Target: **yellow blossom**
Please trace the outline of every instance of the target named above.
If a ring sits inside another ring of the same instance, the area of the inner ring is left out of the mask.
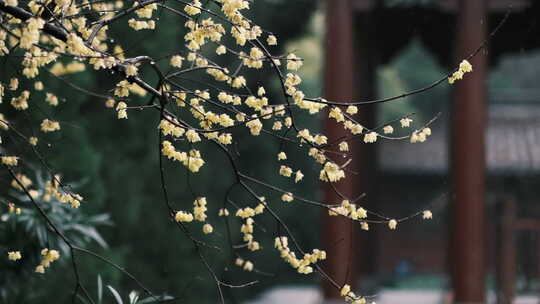
[[[320,172],[319,178],[323,181],[330,182],[336,182],[340,180],[345,177],[345,172],[336,164],[332,162],[326,162],[323,168]]]
[[[277,40],[276,36],[272,35],[269,35],[267,39],[268,46],[269,45],[277,45]]]
[[[124,102],[119,102],[117,105],[116,109],[117,113],[117,118],[120,119],[126,119],[128,118],[127,111],[127,104]]]
[[[218,55],[222,55],[226,53],[227,51],[226,47],[224,45],[220,45],[220,46],[216,48],[216,54]]]
[[[13,91],[17,90],[17,89],[19,85],[19,80],[16,78],[11,78],[10,81],[9,85],[9,89]]]
[[[293,171],[290,167],[282,165],[281,165],[279,170],[279,174],[286,177],[291,177]]]
[[[424,210],[422,213],[422,218],[425,219],[432,219],[433,216],[431,211],[429,210]]]
[[[42,82],[40,81],[38,81],[34,83],[34,89],[39,91],[43,90],[44,86]]]
[[[189,15],[196,15],[201,13],[201,11],[199,7],[201,7],[202,3],[198,0],[193,0],[191,4],[186,4],[184,11]]]
[[[285,193],[281,196],[281,200],[285,202],[289,202],[293,201],[294,198],[292,193],[288,192],[289,193]]]
[[[353,115],[358,113],[358,108],[355,106],[351,106],[353,105],[349,106],[348,106],[346,110],[347,113]]]
[[[193,143],[201,141],[201,139],[199,135],[195,130],[191,129],[184,134],[189,142]]]
[[[378,134],[375,132],[368,132],[364,137],[364,142],[367,143],[373,143],[377,141]]]
[[[138,68],[133,64],[128,64],[125,69],[125,72],[127,76],[133,76],[137,75],[138,71]]]
[[[340,292],[341,296],[345,296],[348,295],[351,290],[351,289],[350,285],[346,284],[341,288]]]
[[[174,55],[176,56],[172,56],[170,60],[170,65],[177,68],[181,68],[182,64],[183,57],[182,57],[178,55]]]
[[[60,123],[57,122],[57,121],[46,119],[44,119],[41,123],[41,131],[46,132],[52,132],[60,130]]]
[[[175,215],[175,221],[178,222],[192,222],[193,220],[193,216],[191,213],[182,211],[177,211]]]
[[[410,123],[412,122],[412,119],[408,118],[402,118],[400,121],[401,127],[405,128],[406,127],[410,127]]]
[[[303,173],[299,170],[297,170],[295,174],[295,183],[297,183],[302,180],[304,176]]]
[[[8,252],[8,259],[12,261],[16,261],[22,258],[22,256],[20,252],[21,251],[10,251],[12,252]]]
[[[244,264],[243,269],[247,271],[252,271],[254,267],[253,263],[249,261],[246,261]]]
[[[362,230],[367,231],[369,231],[369,224],[366,222],[361,222],[360,225]]]
[[[18,157],[14,156],[2,156],[1,159],[2,164],[3,164],[7,166],[17,166],[18,164]]]
[[[20,110],[26,110],[28,107],[28,100],[30,96],[30,92],[26,90],[22,92],[21,93],[18,97],[13,97],[11,100],[11,104],[15,109]]]
[[[203,231],[205,234],[209,234],[213,232],[213,228],[210,224],[206,223],[208,224],[204,224],[203,227]]]

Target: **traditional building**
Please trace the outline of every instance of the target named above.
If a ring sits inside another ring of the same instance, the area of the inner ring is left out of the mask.
[[[396,253],[411,256],[409,263],[421,270],[446,271],[451,274],[454,302],[484,303],[489,248],[494,247],[487,205],[507,189],[509,180],[537,174],[540,164],[538,107],[499,106],[488,110],[488,97],[486,83],[489,68],[494,66],[503,55],[540,47],[539,2],[527,0],[334,0],[326,2],[327,20],[325,96],[329,99],[342,100],[368,100],[377,98],[375,72],[377,67],[388,62],[397,55],[414,39],[420,40],[425,48],[435,57],[440,65],[451,71],[464,59],[479,51],[471,60],[475,72],[452,87],[451,114],[446,123],[438,123],[433,136],[427,143],[412,146],[406,142],[382,144],[376,147],[363,145],[358,147],[359,160],[355,165],[359,175],[355,185],[341,185],[349,196],[364,192],[377,194],[369,208],[382,209],[391,205],[396,210],[418,207],[410,199],[410,194],[426,189],[427,195],[435,189],[422,187],[433,182],[446,185],[438,193],[443,195],[422,198],[424,202],[432,200],[436,210],[446,210],[442,221],[447,224],[448,229],[436,229],[440,234],[404,228],[402,232],[384,232],[363,237],[353,256],[365,262],[359,266],[360,272],[386,270],[399,264]],[[348,251],[356,242],[347,236],[347,225],[343,221],[323,219],[328,222],[323,229],[323,238],[331,248],[329,235],[345,238],[342,245],[333,247],[336,260],[327,264],[330,273],[338,274],[339,284],[355,277],[345,270],[343,259],[352,255]],[[364,122],[368,125],[375,125],[374,107],[367,107],[362,110]],[[328,122],[325,130],[332,134],[340,133],[334,126]],[[339,296],[330,288],[324,288],[328,299]],[[390,183],[398,186],[395,192],[380,188]],[[335,195],[327,188],[325,199],[335,201]],[[510,295],[504,294],[499,297],[501,303],[508,303]],[[381,171],[377,174],[375,163],[379,164]],[[411,203],[396,204],[400,200]]]

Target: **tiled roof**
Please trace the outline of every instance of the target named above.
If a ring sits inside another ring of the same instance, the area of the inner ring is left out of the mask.
[[[511,175],[540,174],[540,106],[524,106],[495,105],[490,107],[489,120],[487,129],[486,144],[487,167],[490,174]],[[442,174],[447,171],[448,163],[448,141],[447,122],[439,120],[433,128],[433,134],[426,142],[419,144],[412,144],[407,141],[387,141],[380,144],[379,149],[379,166],[384,171],[399,174],[414,174],[418,172],[438,174]]]

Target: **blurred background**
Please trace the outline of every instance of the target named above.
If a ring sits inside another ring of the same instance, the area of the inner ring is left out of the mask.
[[[350,94],[356,101],[388,97],[424,87],[452,72],[462,59],[474,52],[507,15],[504,25],[472,61],[475,72],[456,85],[443,84],[425,92],[391,102],[361,107],[359,116],[368,126],[377,126],[414,112],[415,129],[437,116],[431,127],[433,134],[424,144],[412,144],[407,141],[380,140],[375,144],[357,146],[359,175],[353,182],[354,191],[368,194],[362,204],[373,211],[397,219],[427,208],[433,211],[433,221],[414,219],[402,222],[394,232],[383,225],[373,225],[369,232],[353,229],[354,246],[344,246],[354,263],[349,277],[358,293],[370,295],[379,303],[487,303],[540,303],[540,206],[537,200],[540,183],[540,45],[539,2],[531,0],[346,0],[324,1],[302,0],[255,0],[251,17],[279,38],[278,54],[293,51],[305,59],[301,74],[304,80],[302,89],[310,96],[326,96],[334,81],[350,82]],[[171,234],[171,226],[165,224],[160,192],[156,145],[155,117],[144,111],[132,114],[137,118],[119,122],[112,111],[104,111],[104,102],[63,87],[63,83],[44,75],[42,80],[50,91],[62,90],[63,109],[53,115],[67,126],[45,155],[67,180],[79,180],[78,189],[88,202],[81,207],[86,215],[110,214],[97,228],[106,244],[92,241],[86,245],[126,268],[156,292],[172,292],[186,303],[216,303],[214,287],[190,242],[181,235]],[[335,293],[320,292],[320,277],[300,275],[270,252],[256,257],[257,272],[244,272],[234,266],[232,253],[208,251],[208,258],[225,281],[261,281],[245,289],[224,289],[229,303],[318,303],[335,298]],[[25,303],[54,298],[60,303],[68,301],[69,295],[57,291],[71,275],[68,262],[58,266],[43,277],[30,276],[30,272],[0,260],[0,291],[6,303]],[[304,248],[327,248],[334,245],[323,242],[326,223],[320,219],[321,210],[295,206],[278,209],[284,221],[289,223]],[[176,48],[184,33],[173,15],[160,15],[160,35],[149,34],[126,50],[130,55],[165,54]],[[273,164],[259,160],[275,158],[276,142],[249,141],[247,134],[239,149],[246,167],[264,179],[280,186]],[[93,258],[81,257],[83,279],[91,289],[96,288],[97,276],[126,295],[137,287],[119,272]],[[209,202],[220,202],[233,177],[212,170],[204,170],[192,182],[194,192],[207,194]],[[178,173],[169,179],[175,201],[191,204],[193,194],[187,191],[185,174]],[[85,87],[98,89],[110,86],[110,79],[90,73],[78,73],[69,78]],[[312,176],[293,190],[320,199],[325,191]],[[325,65],[344,63],[331,61],[343,51],[348,65],[339,75],[325,75]],[[267,87],[270,96],[279,97],[279,86],[270,71],[251,75],[262,83],[275,83],[274,88]],[[0,224],[0,243],[18,242],[17,228]],[[10,179],[1,179],[0,196],[8,196]],[[127,26],[110,30],[115,37],[127,37]],[[318,130],[324,122],[305,119],[303,124]],[[216,151],[208,151],[208,162],[223,162]],[[339,18],[345,14],[349,21],[330,27],[331,18]],[[260,238],[270,247],[274,236],[270,233]],[[295,161],[308,167],[311,162],[297,155]],[[2,71],[2,78],[9,79],[15,71]],[[223,234],[212,241],[225,244]],[[215,231],[225,228],[216,223]],[[273,222],[261,223],[273,228]]]

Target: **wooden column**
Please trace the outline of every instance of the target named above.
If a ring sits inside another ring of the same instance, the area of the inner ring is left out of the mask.
[[[324,83],[324,96],[327,100],[342,101],[352,101],[354,94],[353,81],[354,75],[353,58],[352,10],[350,0],[328,0],[326,8],[325,66]],[[343,217],[329,217],[327,211],[323,211],[322,218],[322,239],[323,247],[327,252],[328,258],[323,265],[324,270],[340,285],[349,284],[354,287],[355,283],[355,261],[358,257],[353,252],[355,231],[358,227],[349,220]],[[325,119],[324,126],[324,133],[330,138],[338,138],[345,134],[344,129],[333,120]],[[349,174],[347,178],[333,185],[342,193],[347,196],[353,196],[355,185],[355,178]],[[341,298],[339,290],[323,279],[322,287],[325,300],[336,300]],[[342,200],[328,183],[323,183],[324,201],[330,203],[338,203]]]
[[[512,199],[505,199],[497,203],[497,257],[496,261],[497,293],[497,304],[512,304],[515,294],[514,290],[516,275],[516,245],[514,236],[515,232],[516,212],[516,202]]]
[[[486,92],[486,76],[487,64],[485,52],[481,52],[471,61],[474,71],[466,74],[463,80],[456,82],[454,90],[451,127],[451,137],[450,160],[452,179],[452,226],[450,247],[452,279],[455,303],[485,303],[485,168]],[[465,58],[483,42],[486,36],[486,0],[459,0],[455,59],[456,64]]]

